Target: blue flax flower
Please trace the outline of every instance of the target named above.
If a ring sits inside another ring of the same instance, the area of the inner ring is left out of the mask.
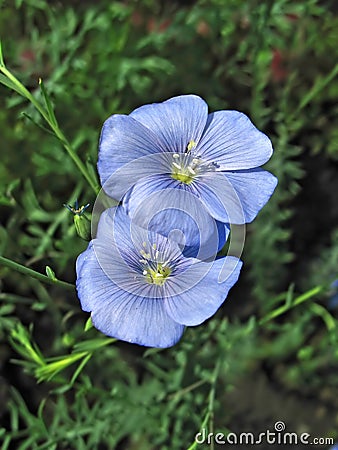
[[[222,223],[241,224],[251,222],[273,193],[277,183],[276,177],[259,167],[268,161],[272,153],[272,146],[269,138],[257,129],[245,114],[232,110],[217,111],[208,115],[208,106],[200,97],[193,95],[184,95],[172,98],[162,103],[146,105],[138,108],[129,115],[113,115],[105,121],[100,138],[98,168],[103,188],[108,195],[123,202],[128,214],[142,226],[154,215],[170,190],[171,201],[176,204],[184,211],[193,197],[199,200],[202,205],[213,218]],[[161,230],[161,223],[152,229],[167,236],[168,230]],[[171,225],[177,221],[177,214],[173,213],[170,221]],[[182,197],[182,191],[191,194],[189,199]]]
[[[77,258],[77,289],[82,309],[91,313],[94,326],[107,335],[126,341],[152,347],[168,347],[173,345],[180,339],[185,326],[192,326],[200,324],[214,314],[224,301],[230,289],[237,281],[242,263],[236,257],[228,257],[209,262],[204,262],[198,259],[185,257],[176,242],[137,226],[126,214],[123,208],[120,206],[106,210],[101,216],[96,238],[91,241],[87,249]]]
[[[202,203],[197,197],[186,191],[180,189],[178,197],[174,194],[178,191],[172,188],[169,188],[153,193],[146,198],[147,204],[145,208],[141,205],[133,211],[133,214],[129,214],[134,222],[147,229],[152,230],[165,236],[178,243],[182,249],[185,256],[191,256],[202,260],[213,258],[224,245],[229,235],[230,229],[229,225],[220,222],[214,219],[204,207]],[[128,208],[125,209],[128,214]]]

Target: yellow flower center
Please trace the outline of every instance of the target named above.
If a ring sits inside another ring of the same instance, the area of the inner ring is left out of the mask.
[[[184,153],[173,153],[171,158],[173,158],[170,177],[174,179],[188,185],[192,183],[197,177],[203,175],[204,173],[216,171],[220,166],[215,162],[211,162],[203,160],[194,150],[197,145],[195,141],[190,140],[188,144]]]
[[[164,284],[171,273],[171,269],[169,267],[165,266],[164,266],[160,263],[158,263],[156,268],[154,269],[150,268],[147,270],[145,275],[148,282],[152,284],[155,284],[161,286]]]
[[[143,264],[143,274],[147,282],[151,284],[155,284],[159,286],[162,286],[170,275],[173,270],[168,266],[168,262],[159,261],[161,258],[160,252],[157,249],[156,243],[149,247],[146,242],[143,242],[143,246],[144,248],[139,251],[142,257],[139,261]]]
[[[197,174],[196,170],[199,163],[199,158],[193,158],[190,154],[191,150],[195,148],[197,144],[194,140],[190,140],[186,148],[185,153],[182,154],[174,153],[173,156],[172,170],[171,177],[186,184],[191,184]]]

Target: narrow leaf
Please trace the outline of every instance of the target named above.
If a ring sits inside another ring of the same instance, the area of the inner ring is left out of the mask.
[[[53,280],[53,281],[57,281],[57,279],[55,275],[55,272],[48,266],[46,266],[46,273],[48,277],[49,278]]]
[[[2,47],[2,43],[0,39],[0,65],[1,67],[5,67],[5,65],[3,56]]]
[[[54,137],[55,137],[55,134],[48,129],[42,125],[40,124],[36,121],[30,116],[27,113],[23,112],[22,111],[22,115],[31,121],[35,125]]]
[[[327,76],[323,78],[321,77],[316,80],[313,86],[307,94],[302,99],[298,108],[298,111],[302,110],[305,106],[313,100],[331,81],[335,78],[338,73],[338,64],[336,64],[331,71]]]
[[[93,325],[91,317],[90,316],[86,322],[84,329],[85,332],[94,327],[93,326]]]
[[[57,126],[57,122],[52,103],[44,85],[43,81],[40,77],[39,82],[40,88],[45,101],[49,117],[54,126]]]
[[[10,80],[5,76],[1,74],[0,75],[0,83],[4,85],[10,89],[16,92],[21,95],[23,95],[23,94],[20,90],[18,86],[16,85]],[[1,64],[0,66],[1,68]]]
[[[70,384],[73,385],[77,378],[80,374],[85,366],[92,356],[92,353],[89,353],[88,355],[84,357],[75,371],[71,379]]]

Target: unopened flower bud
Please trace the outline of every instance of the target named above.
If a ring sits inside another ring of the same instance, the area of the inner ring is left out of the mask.
[[[91,225],[90,221],[86,215],[74,215],[73,219],[77,233],[81,238],[87,241],[91,241]]]
[[[65,204],[64,206],[71,212],[74,214],[73,218],[76,231],[79,237],[80,237],[84,240],[89,241],[91,240],[91,223],[88,217],[84,214],[86,209],[89,207],[89,204],[79,207],[78,205],[78,201],[76,200],[74,207]]]

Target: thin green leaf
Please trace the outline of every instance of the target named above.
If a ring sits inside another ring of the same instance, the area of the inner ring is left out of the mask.
[[[7,435],[4,440],[2,444],[1,450],[2,448],[2,450],[6,450],[8,449],[10,444],[11,444],[12,437],[9,435]]]
[[[39,82],[40,88],[45,101],[46,106],[51,123],[55,126],[57,126],[57,120],[55,115],[53,106],[49,96],[47,92],[42,79],[40,77]]]
[[[58,280],[57,279],[55,275],[55,272],[48,266],[46,266],[46,273],[48,277],[49,278],[53,280],[54,281]]]
[[[316,80],[313,86],[307,94],[302,99],[298,108],[298,111],[302,110],[305,106],[313,100],[331,81],[335,78],[338,73],[338,64],[336,64],[331,71],[325,78],[321,77]]]
[[[103,339],[99,338],[100,339],[92,339],[82,342],[80,342],[74,345],[73,350],[73,354],[80,352],[92,352],[98,349],[107,345],[109,345],[117,341],[117,339],[111,338],[107,338]]]
[[[54,137],[55,137],[55,134],[45,127],[37,122],[31,117],[26,113],[24,112],[22,112],[23,117],[24,116],[31,121],[35,125],[40,128],[45,132],[46,132]]]
[[[309,308],[317,315],[322,318],[329,332],[334,330],[336,327],[336,321],[334,317],[330,314],[328,310],[321,305],[316,303],[312,303]]]
[[[10,89],[16,92],[21,95],[23,95],[22,91],[21,91],[17,85],[16,85],[10,80],[5,76],[1,74],[0,75],[0,83],[4,85]],[[1,64],[0,66],[1,68]]]
[[[92,357],[92,353],[89,353],[88,355],[84,357],[75,371],[71,379],[70,384],[73,385],[77,378],[80,374],[84,367],[90,359]]]
[[[38,367],[35,371],[35,375],[39,382],[44,381],[49,381],[62,371],[77,361],[87,356],[87,352],[82,352],[80,353],[74,353],[70,355],[65,355],[61,357],[55,358],[50,358],[49,362],[43,366]]]
[[[3,67],[5,66],[3,55],[2,48],[2,43],[0,39],[0,66]]]
[[[98,184],[98,177],[97,173],[96,164],[93,160],[91,156],[89,155],[86,160],[86,166],[88,170],[88,172],[94,181],[95,180]]]
[[[292,303],[294,296],[295,284],[293,283],[291,283],[286,294],[286,296],[285,305],[289,307]]]
[[[90,316],[86,322],[84,329],[85,332],[94,327],[93,326],[93,325],[91,317]]]

